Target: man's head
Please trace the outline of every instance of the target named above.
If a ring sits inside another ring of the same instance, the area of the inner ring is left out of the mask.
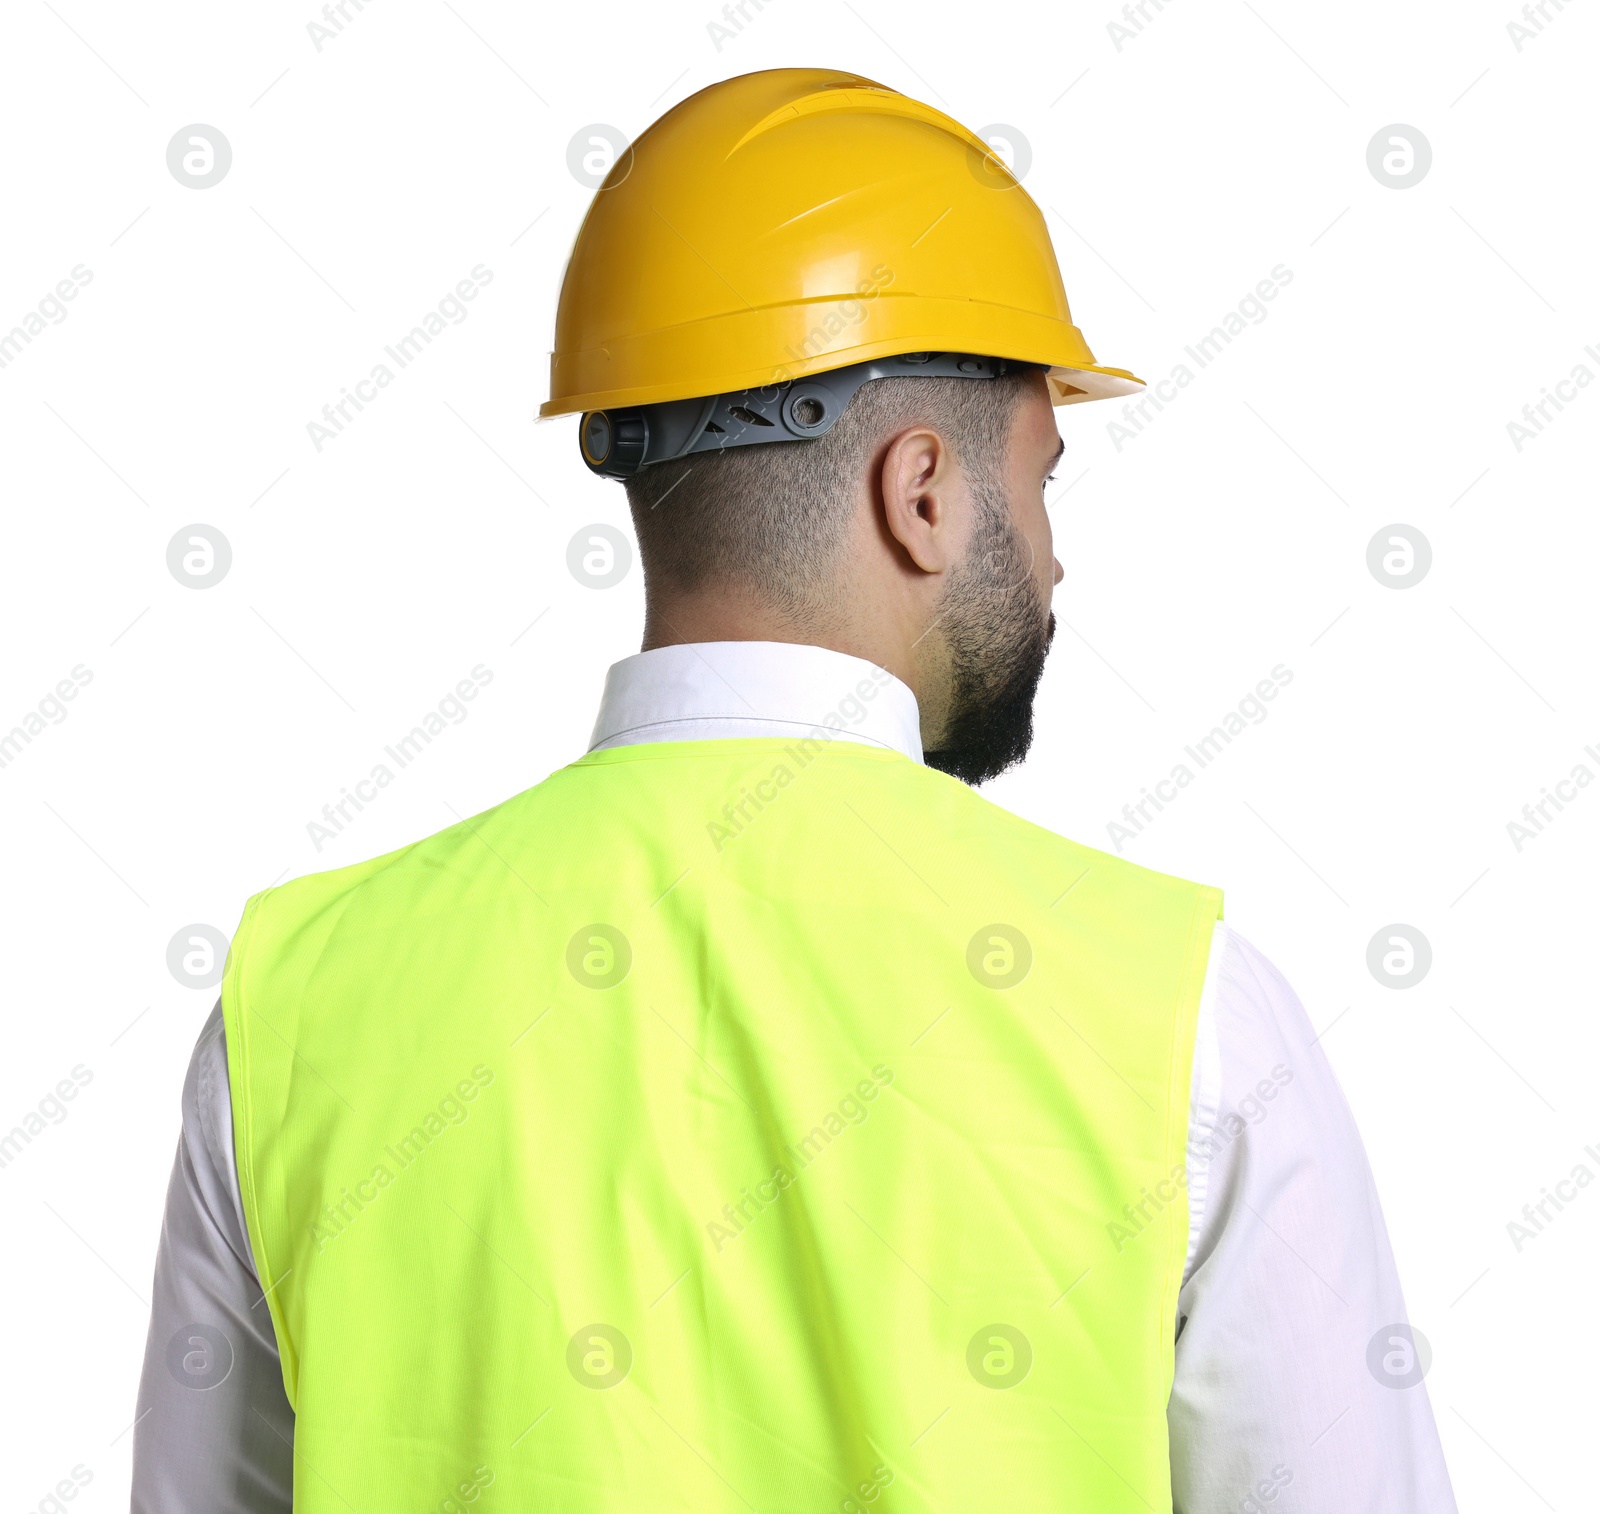
[[[1061,450],[1045,379],[1035,370],[993,379],[894,377],[865,383],[829,432],[814,440],[744,447],[652,465],[626,482],[647,583],[646,647],[691,640],[744,639],[811,641],[875,661],[907,682],[918,696],[928,763],[971,783],[982,782],[1022,759],[1031,741],[1033,699],[1054,628],[1049,594],[1060,577],[1041,491]]]

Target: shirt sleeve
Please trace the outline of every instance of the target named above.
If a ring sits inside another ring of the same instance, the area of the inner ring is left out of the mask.
[[[256,1275],[242,1217],[234,1159],[224,1031],[219,1003],[208,1019],[195,1046],[182,1094],[182,1128],[165,1207],[154,1277],[152,1314],[140,1387],[133,1451],[131,1514],[290,1514],[293,1482],[293,1414],[285,1395],[273,1326]]]
[[[1426,1354],[1415,1349],[1377,1193],[1355,1123],[1302,1006],[1284,979],[1254,947],[1221,923],[1216,927],[1199,1028],[1190,1136],[1191,1253],[1179,1304],[1175,1381],[1168,1410],[1175,1514],[1231,1514],[1244,1507],[1308,1514],[1455,1514],[1456,1507],[1425,1386]]]

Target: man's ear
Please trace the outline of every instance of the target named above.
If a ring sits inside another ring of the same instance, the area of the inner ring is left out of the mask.
[[[965,498],[965,481],[948,443],[933,428],[922,426],[907,429],[889,440],[878,471],[885,528],[903,549],[914,566],[927,574],[946,572],[960,559],[959,506]]]

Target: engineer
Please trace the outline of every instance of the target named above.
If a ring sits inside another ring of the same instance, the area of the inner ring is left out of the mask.
[[[974,788],[1025,758],[1060,578],[1044,496],[1062,450],[1054,407],[1139,392],[1131,373],[1097,363],[1072,319],[1043,217],[980,139],[939,111],[860,77],[811,68],[764,71],[714,85],[667,112],[619,160],[582,223],[561,294],[546,415],[573,414],[588,467],[626,487],[646,583],[643,650],[610,668],[589,752],[500,806],[389,855],[271,887],[248,902],[183,1094],[183,1132],[167,1204],[135,1443],[135,1514],[330,1514],[475,1508],[589,1514],[914,1511],[1449,1514],[1455,1507],[1371,1174],[1348,1109],[1295,994],[1257,950],[1222,922],[1222,893],[1062,838],[994,806]]]

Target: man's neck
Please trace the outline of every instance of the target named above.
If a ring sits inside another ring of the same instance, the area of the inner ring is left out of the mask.
[[[714,597],[683,596],[666,601],[648,596],[641,651],[689,643],[752,641],[814,646],[860,658],[888,671],[921,697],[918,660],[913,649],[893,629],[861,617],[792,616],[742,595],[721,593]]]

